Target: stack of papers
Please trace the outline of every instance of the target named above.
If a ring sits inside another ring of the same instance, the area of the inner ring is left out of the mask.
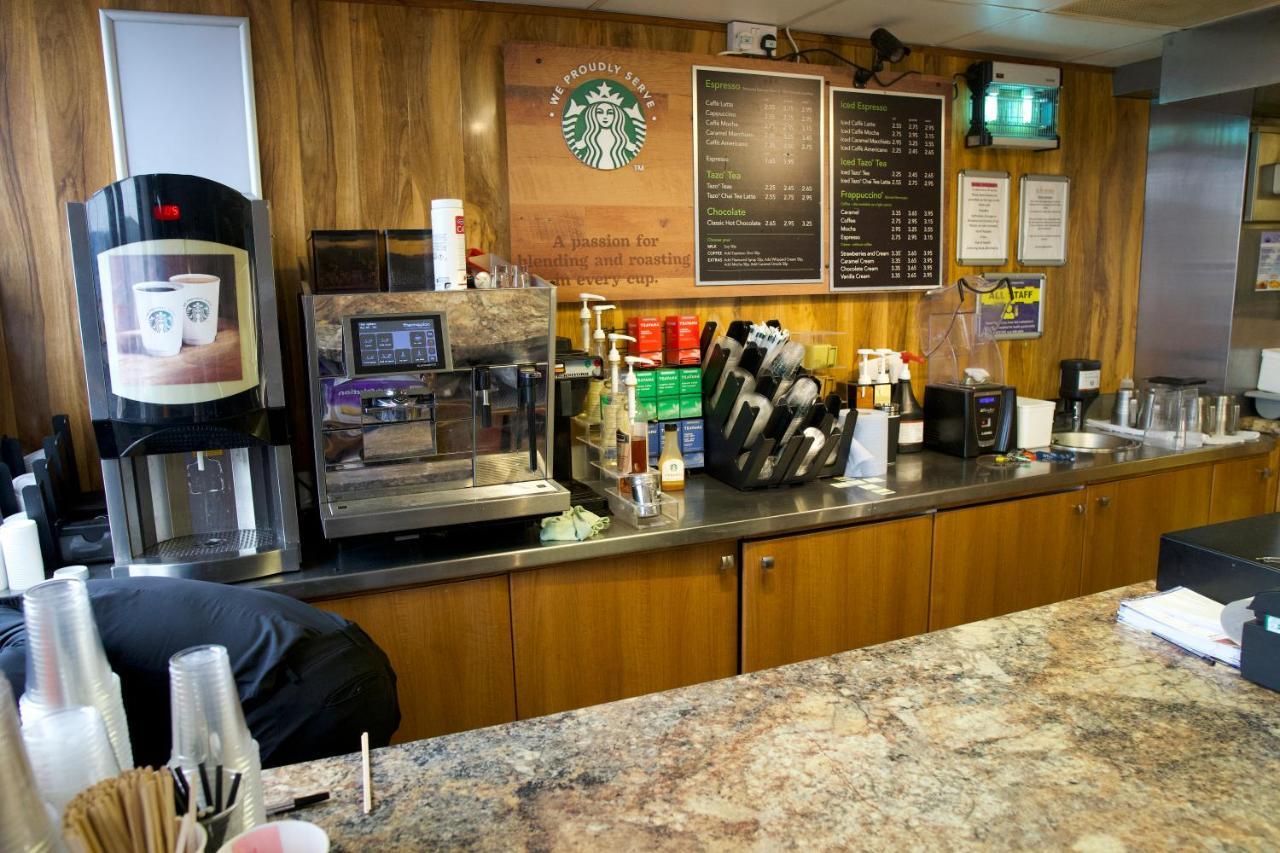
[[[1177,587],[1167,591],[1129,600],[1122,601],[1117,617],[1120,623],[1150,633],[1204,658],[1219,661],[1238,668],[1240,663],[1240,647],[1225,634],[1221,623],[1222,605],[1185,587]]]

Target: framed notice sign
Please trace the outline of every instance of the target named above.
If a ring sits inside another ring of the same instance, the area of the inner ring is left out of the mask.
[[[829,130],[831,137],[831,290],[835,292],[929,289],[939,286],[943,272],[942,224],[945,212],[943,194],[946,96],[830,87]]]
[[[962,265],[1002,265],[1008,262],[1009,200],[1010,178],[1008,172],[994,172],[963,170],[958,175],[957,227],[957,262]]]
[[[1020,214],[1018,248],[1018,259],[1021,264],[1032,266],[1063,266],[1066,262],[1067,220],[1070,179],[1064,176],[1040,175],[1024,175],[1020,180]]]
[[[983,276],[989,285],[996,285],[994,289],[979,296],[979,322],[981,327],[991,330],[995,339],[1033,339],[1043,336],[1045,275],[1041,274],[1009,273],[988,273]]]

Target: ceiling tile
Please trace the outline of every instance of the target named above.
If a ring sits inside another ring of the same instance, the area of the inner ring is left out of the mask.
[[[599,11],[636,14],[719,22],[740,21],[782,25],[799,15],[808,13],[830,4],[833,0],[699,0],[695,3],[688,0],[599,0],[594,8]]]
[[[943,42],[947,47],[982,52],[999,53],[1058,61],[1071,61],[1077,57],[1109,51],[1162,36],[1168,28],[1132,26],[1072,18],[1046,13],[1032,12],[982,31],[969,34]]]
[[[1075,1],[1073,0],[948,0],[954,2],[971,5],[980,5],[1020,9],[1026,11],[1047,11],[1051,9]]]
[[[933,45],[1016,19],[1029,13],[1021,10],[982,5],[947,2],[943,0],[846,0],[810,15],[797,15],[791,22],[792,28],[822,33],[866,38],[876,27],[885,27],[902,41],[911,44]]]
[[[525,5],[543,6],[578,9],[586,9],[591,7],[598,0],[479,0],[479,2],[498,2],[509,3],[513,2]]]
[[[1074,58],[1070,61],[1086,64],[1115,67],[1158,57],[1162,54],[1163,42],[1163,37],[1140,42],[1116,49],[1094,53],[1085,54]]]

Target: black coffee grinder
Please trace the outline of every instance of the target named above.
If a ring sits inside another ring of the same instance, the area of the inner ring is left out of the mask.
[[[1067,429],[1078,432],[1084,428],[1086,414],[1093,401],[1100,395],[1101,361],[1092,359],[1073,358],[1060,361],[1060,382],[1058,404],[1055,414],[1054,430]]]

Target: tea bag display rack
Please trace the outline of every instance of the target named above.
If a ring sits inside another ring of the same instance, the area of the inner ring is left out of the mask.
[[[849,410],[842,427],[834,415],[827,413],[814,426],[823,435],[824,443],[819,455],[805,467],[804,462],[817,438],[798,429],[779,449],[779,440],[768,436],[772,431],[768,425],[750,449],[746,445],[757,419],[762,416],[760,408],[747,401],[739,409],[736,418],[729,422],[745,379],[730,371],[717,398],[715,392],[729,356],[728,349],[712,343],[704,360],[702,380],[705,425],[706,471],[723,482],[742,490],[803,484],[821,478],[843,475],[850,451],[857,411]],[[770,416],[771,427],[776,420],[789,419],[794,415],[786,406],[778,405]],[[775,459],[771,470],[765,471],[770,457]]]

